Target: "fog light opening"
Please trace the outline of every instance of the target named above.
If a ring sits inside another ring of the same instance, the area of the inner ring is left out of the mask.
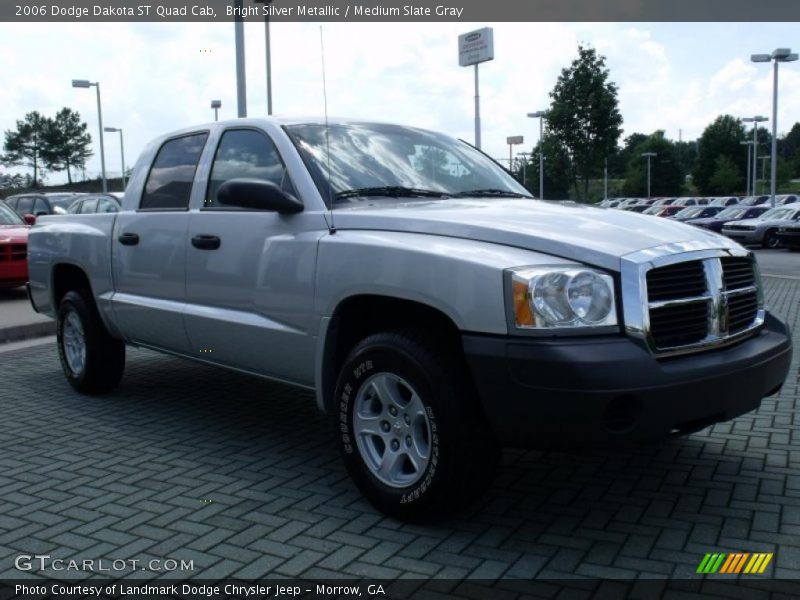
[[[631,431],[637,423],[642,413],[642,404],[641,400],[633,396],[619,396],[611,401],[606,408],[604,415],[604,422],[608,431],[617,434],[622,434]]]

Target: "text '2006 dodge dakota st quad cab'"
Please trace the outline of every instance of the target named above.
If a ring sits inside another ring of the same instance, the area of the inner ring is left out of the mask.
[[[29,236],[30,295],[35,309],[58,318],[58,349],[68,381],[80,392],[99,394],[117,385],[123,373],[126,344],[150,348],[314,389],[319,407],[330,414],[347,470],[365,495],[385,512],[407,520],[430,518],[473,498],[491,480],[502,446],[549,447],[571,443],[636,442],[699,429],[758,408],[762,398],[778,391],[787,374],[792,350],[786,327],[764,309],[760,278],[752,255],[732,240],[690,226],[630,213],[537,201],[504,170],[469,144],[422,129],[362,122],[270,119],[222,122],[178,132],[152,142],[139,158],[119,213],[42,218]]]

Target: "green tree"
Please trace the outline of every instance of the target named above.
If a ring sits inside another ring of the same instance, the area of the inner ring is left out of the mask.
[[[675,143],[665,138],[663,131],[657,131],[632,149],[624,184],[623,191],[627,196],[636,197],[643,197],[647,195],[647,160],[641,155],[646,152],[653,152],[657,155],[651,158],[651,196],[676,196],[681,194],[684,178]]]
[[[609,173],[609,177],[616,178],[624,178],[636,148],[638,146],[648,139],[649,135],[637,132],[630,135],[625,138],[622,147],[617,149],[609,158],[608,163]]]
[[[744,127],[740,121],[731,115],[721,115],[705,129],[698,143],[698,154],[693,174],[694,182],[700,194],[706,195],[714,193],[712,189],[711,180],[716,170],[718,157],[724,156],[731,160],[739,173],[743,176],[746,168],[747,147],[740,143],[746,140],[746,135]]]
[[[622,117],[618,108],[617,86],[609,80],[609,72],[603,56],[599,55],[594,48],[578,45],[578,56],[568,68],[563,69],[550,96],[552,101],[546,117],[549,132],[557,138],[568,154],[570,165],[570,178],[578,200],[587,200],[590,179],[600,174],[606,159],[615,153],[621,132]]]
[[[569,156],[566,150],[556,137],[548,132],[540,143],[536,144],[531,153],[525,172],[529,189],[537,196],[539,195],[539,156],[540,148],[543,148],[544,164],[544,199],[570,199],[571,169]],[[519,181],[523,181],[522,165],[518,165],[516,175]]]
[[[712,194],[725,195],[729,195],[734,193],[743,189],[743,178],[738,168],[729,157],[723,155],[718,157],[715,163],[715,170],[709,182],[709,189]]]
[[[44,146],[42,152],[42,158],[48,169],[59,171],[66,170],[69,183],[72,183],[70,167],[83,168],[87,160],[92,154],[90,147],[92,139],[87,130],[87,124],[81,121],[79,113],[64,106],[56,115],[54,119],[48,121],[44,131]]]
[[[24,119],[16,122],[16,130],[6,130],[3,149],[5,153],[0,159],[3,163],[14,166],[24,166],[33,168],[32,186],[37,187],[39,183],[39,172],[42,161],[42,153],[45,147],[44,134],[49,125],[49,119],[35,110],[27,114]]]

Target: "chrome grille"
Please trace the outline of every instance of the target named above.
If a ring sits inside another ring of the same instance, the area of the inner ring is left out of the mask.
[[[644,278],[648,325],[645,337],[656,354],[717,345],[728,342],[757,327],[764,321],[753,260],[748,256],[723,256],[668,264],[647,270]]]

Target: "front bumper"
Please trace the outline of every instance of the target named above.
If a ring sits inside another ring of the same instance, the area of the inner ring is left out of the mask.
[[[732,230],[723,228],[720,232],[724,235],[743,245],[762,244],[763,232],[757,231],[752,231]]]
[[[624,336],[605,336],[601,338],[516,338],[497,336],[463,335],[463,346],[484,410],[495,435],[504,446],[527,448],[547,448],[591,444],[638,442],[666,437],[677,431],[695,431],[716,422],[725,421],[758,408],[763,397],[777,392],[787,376],[792,350],[788,328],[774,316],[767,314],[765,325],[758,334],[733,346],[680,357],[657,360],[645,349]]]
[[[23,285],[27,281],[28,277],[27,263],[24,261],[15,261],[11,262],[5,262],[0,265],[0,287],[17,287]]]

